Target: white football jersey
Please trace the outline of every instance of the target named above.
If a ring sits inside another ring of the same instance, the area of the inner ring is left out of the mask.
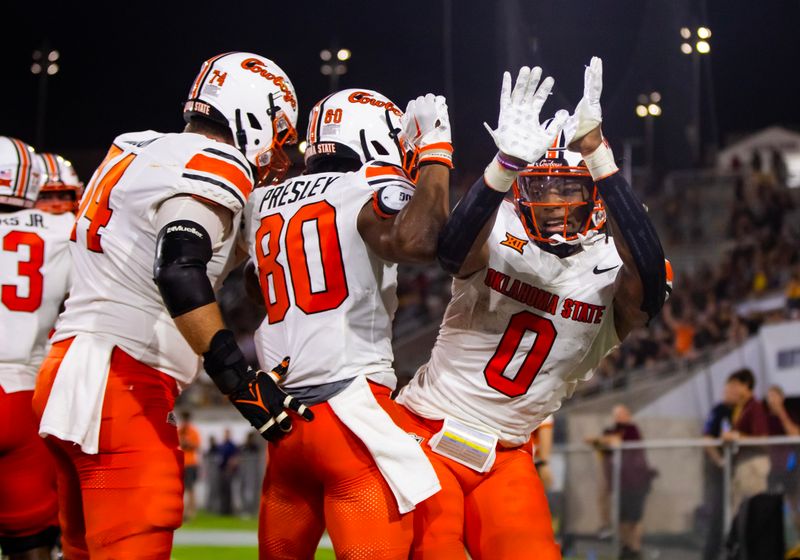
[[[0,284],[2,288],[0,295],[0,337],[3,342],[0,346],[0,386],[7,393],[34,389],[38,370],[48,350],[48,336],[54,325],[61,305],[69,290],[70,272],[69,238],[74,219],[71,213],[56,215],[35,209],[26,209],[0,215]]]
[[[72,251],[75,279],[65,310],[59,319],[53,341],[61,340],[83,333],[95,333],[109,339],[134,358],[173,377],[182,384],[190,384],[199,370],[199,359],[177,329],[166,308],[153,278],[157,236],[155,221],[157,209],[166,200],[177,195],[189,195],[215,203],[231,210],[234,216],[233,227],[214,248],[214,256],[207,266],[208,275],[216,290],[233,264],[231,256],[243,207],[253,185],[252,171],[242,155],[235,147],[192,133],[163,134],[152,131],[123,134],[116,138],[106,158],[95,173],[83,197],[73,236]]]
[[[391,325],[397,305],[396,291],[397,273],[396,264],[387,262],[372,253],[358,233],[357,218],[363,206],[372,198],[375,211],[381,216],[398,212],[412,196],[413,186],[400,169],[388,164],[370,163],[353,173],[321,173],[298,176],[279,185],[256,190],[248,203],[246,226],[251,258],[256,264],[268,313],[255,335],[256,347],[262,368],[271,368],[285,356],[292,357],[289,372],[283,384],[290,389],[325,384],[365,375],[379,383],[394,388],[396,380],[392,366]]]
[[[453,279],[452,298],[447,308],[431,358],[400,393],[397,400],[422,417],[439,420],[448,416],[491,432],[507,445],[518,445],[526,442],[534,429],[569,397],[578,383],[590,377],[592,370],[606,353],[619,343],[613,313],[614,282],[622,263],[612,240],[601,235],[574,256],[561,258],[542,250],[528,238],[513,203],[506,201],[500,207],[495,225],[488,240],[489,254],[488,266],[465,279]]]

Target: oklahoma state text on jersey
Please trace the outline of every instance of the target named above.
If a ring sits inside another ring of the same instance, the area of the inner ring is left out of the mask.
[[[505,445],[519,445],[528,440],[532,431],[548,416],[556,411],[580,381],[587,379],[600,359],[619,342],[614,323],[613,302],[615,277],[622,263],[612,241],[601,238],[571,257],[560,258],[542,250],[534,243],[509,243],[512,239],[525,240],[527,236],[511,202],[504,202],[498,211],[497,220],[489,238],[489,261],[487,267],[467,278],[453,280],[453,294],[430,359],[398,396],[398,401],[423,417],[436,420],[449,416],[496,434]]]

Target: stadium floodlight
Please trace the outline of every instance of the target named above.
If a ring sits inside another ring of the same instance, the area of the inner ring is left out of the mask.
[[[305,154],[307,146],[307,142],[304,140],[298,143],[298,150],[301,154]]]
[[[690,39],[691,35],[691,30],[687,27],[682,27],[680,31],[680,34],[682,38],[686,40]]]
[[[655,91],[651,92],[649,98],[652,103],[659,103],[661,100],[661,95],[659,92]]]
[[[351,52],[349,49],[343,48],[338,50],[337,55],[338,60],[343,62],[349,60],[351,57]]]
[[[53,63],[48,65],[47,69],[47,73],[50,75],[54,75],[59,72],[59,68],[58,64]]]
[[[320,71],[323,75],[330,76],[333,72],[333,67],[329,64],[323,64],[320,69]]]
[[[638,104],[636,107],[636,113],[638,117],[642,117],[643,118],[647,116],[648,114],[648,109],[646,105],[642,104]]]
[[[657,117],[661,115],[661,106],[656,103],[650,103],[652,104],[648,105],[647,110],[648,114],[654,117]]]
[[[320,53],[320,59],[326,62],[331,60],[332,56],[332,55],[331,51],[327,49],[323,49]]]
[[[39,75],[42,71],[42,66],[38,62],[34,62],[31,66],[31,72],[35,75]]]
[[[681,44],[681,52],[687,55],[691,54],[693,52],[693,48],[691,44],[685,42]]]
[[[696,43],[695,47],[696,51],[700,54],[708,54],[710,51],[710,43],[704,40],[701,40]]]
[[[56,62],[59,59],[60,55],[59,51],[55,50],[48,52],[48,61],[52,62]]]
[[[697,30],[697,34],[698,38],[705,40],[711,37],[711,30],[707,27],[702,26],[704,27],[699,27]]]

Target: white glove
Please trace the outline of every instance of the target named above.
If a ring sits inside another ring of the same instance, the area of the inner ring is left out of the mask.
[[[570,116],[569,123],[564,129],[569,130],[574,130],[574,135],[568,139],[567,146],[579,140],[602,123],[602,112],[600,102],[602,87],[602,60],[598,57],[592,57],[590,64],[585,70],[583,96],[577,105],[574,114]]]
[[[410,101],[401,119],[402,130],[407,139],[419,150],[419,163],[440,163],[453,168],[452,158],[453,150],[449,117],[446,99],[442,96],[435,96],[430,93]]]
[[[487,169],[484,177],[491,187],[499,191],[507,191],[525,165],[510,160],[502,156],[508,156],[529,164],[539,160],[552,144],[564,125],[569,115],[567,111],[560,110],[546,127],[540,124],[540,112],[554,84],[553,77],[548,77],[539,85],[542,71],[538,66],[533,69],[521,67],[512,92],[511,87],[511,77],[508,71],[504,73],[500,99],[500,109],[497,129],[493,130],[488,124],[484,123],[500,152]]]

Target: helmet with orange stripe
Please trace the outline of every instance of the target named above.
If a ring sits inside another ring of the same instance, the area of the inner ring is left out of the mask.
[[[287,171],[291,163],[283,149],[284,145],[297,143],[296,125],[298,106],[295,91],[290,80],[283,70],[272,61],[256,54],[241,52],[232,52],[213,57],[205,62],[193,84],[183,110],[184,119],[188,122],[197,117],[214,121],[229,128],[233,137],[234,144],[257,170],[257,184],[279,181]]]
[[[26,208],[33,207],[45,178],[45,173],[41,159],[37,157],[33,148],[27,144],[14,138],[4,136],[0,136],[0,207],[7,206]]]
[[[36,207],[47,212],[55,214],[62,214],[68,212],[77,213],[80,199],[83,191],[83,185],[70,161],[55,153],[42,153],[37,155],[42,161],[47,178],[39,193],[36,203]]]
[[[413,173],[416,163],[416,150],[401,131],[400,118],[403,113],[392,101],[377,91],[366,89],[346,89],[327,96],[316,104],[310,114],[306,140],[305,163],[311,167],[321,158],[330,157],[347,158],[363,164],[374,160],[393,164],[403,168],[408,175]]]
[[[606,214],[595,184],[579,153],[567,149],[566,142],[569,132],[562,131],[556,139],[552,147],[538,160],[524,170],[513,185],[514,197],[521,220],[529,237],[544,249],[560,256],[566,256],[575,252],[580,241],[592,232],[601,230],[605,223]]]

